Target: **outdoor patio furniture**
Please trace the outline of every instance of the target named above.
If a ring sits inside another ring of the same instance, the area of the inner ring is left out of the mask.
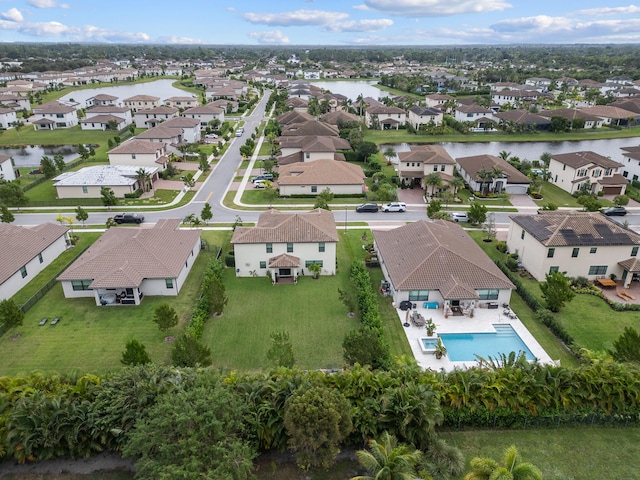
[[[44,317],[44,319],[43,317],[39,323],[39,326],[42,326],[46,324],[48,320],[48,317]]]
[[[60,317],[55,317],[52,321],[50,325],[54,326],[55,325],[60,321]]]
[[[597,278],[596,277],[595,282],[604,288],[615,288],[617,284],[616,285],[616,281],[609,278],[604,277],[602,278]]]

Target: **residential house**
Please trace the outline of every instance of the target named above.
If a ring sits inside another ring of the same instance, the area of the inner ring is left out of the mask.
[[[467,105],[459,105],[456,109],[454,115],[454,119],[459,122],[474,122],[477,128],[479,123],[486,123],[491,122],[495,123],[494,112],[489,108],[474,103]]]
[[[130,194],[139,189],[145,190],[143,182],[148,182],[152,187],[157,178],[158,167],[127,165],[97,165],[83,168],[77,171],[64,172],[53,179],[53,184],[56,189],[58,198],[101,198],[101,187],[108,187],[113,191],[116,197],[124,198],[125,194]],[[147,177],[141,178],[140,171],[145,173]]]
[[[561,117],[569,121],[573,129],[575,125],[584,122],[584,126],[580,128],[588,129],[589,128],[601,128],[604,122],[602,118],[588,113],[582,110],[566,108],[560,109],[539,111],[540,116],[547,118],[551,121],[555,117]]]
[[[425,127],[429,125],[437,126],[442,124],[443,120],[443,112],[436,108],[416,106],[409,109],[408,114],[408,122],[414,129],[418,130],[422,127]]]
[[[0,154],[0,179],[7,181],[12,181],[16,179],[16,170],[14,169],[14,165],[13,158],[9,155],[4,155]]]
[[[128,165],[148,167],[157,167],[161,170],[165,169],[169,159],[167,152],[167,144],[163,142],[155,142],[133,138],[127,141],[107,152],[110,165]]]
[[[321,159],[309,162],[296,163],[280,166],[278,172],[279,173],[277,182],[280,196],[284,197],[294,195],[316,195],[328,188],[334,194],[345,194],[358,195],[365,191],[365,174],[360,166],[341,161],[329,159]]]
[[[9,223],[0,223],[0,243],[2,247],[0,251],[0,300],[9,299],[14,295],[57,258],[62,253],[66,250],[69,240],[67,227],[51,223],[47,223],[30,227],[17,226]]]
[[[407,123],[407,113],[402,108],[380,104],[368,107],[365,112],[365,120],[366,124],[369,128],[383,130],[398,129]]]
[[[622,176],[632,181],[637,181],[640,177],[640,146],[634,146],[630,147],[621,147],[623,158],[624,156],[622,171]]]
[[[234,247],[236,271],[236,276],[245,277],[263,277],[268,274],[274,283],[297,281],[298,275],[310,274],[309,265],[314,264],[321,265],[321,275],[334,275],[336,268],[336,251],[338,236],[333,213],[323,209],[316,209],[309,212],[280,212],[272,209],[261,214],[256,225],[252,227],[238,226],[234,231],[231,242]]]
[[[289,136],[279,137],[278,140],[281,153],[277,160],[279,166],[300,162],[312,162],[322,159],[345,160],[344,154],[338,152],[338,150],[350,150],[351,146],[348,140],[335,136],[320,136],[310,135],[308,136]]]
[[[454,178],[454,170],[456,163],[443,147],[436,145],[420,145],[418,146],[412,146],[410,151],[406,152],[397,152],[398,160],[398,174],[401,181],[408,185],[413,186],[417,185],[421,188],[426,188],[424,181],[425,177],[432,173],[436,173],[441,177],[444,186]]]
[[[295,111],[307,112],[309,104],[309,101],[305,98],[296,96],[294,97],[290,97],[285,101],[285,105],[289,108]]]
[[[61,282],[65,298],[94,298],[97,305],[139,305],[144,296],[174,297],[178,295],[201,249],[200,229],[179,230],[180,219],[161,219],[151,228],[110,228],[56,279]]]
[[[86,100],[86,104],[89,108],[97,106],[117,106],[118,97],[110,95],[104,94],[98,94],[92,97],[91,97]]]
[[[594,115],[601,118],[605,125],[624,126],[628,126],[634,122],[637,115],[636,112],[623,109],[615,106],[603,105],[599,105],[597,106],[580,108],[580,110],[588,114]]]
[[[509,194],[526,194],[531,183],[531,179],[522,173],[506,161],[499,157],[493,155],[484,154],[473,156],[456,158],[459,173],[472,190],[478,192],[482,191],[505,192]]]
[[[509,106],[513,108],[527,108],[531,105],[553,100],[553,95],[535,90],[514,89],[510,90],[492,91],[492,103],[495,103],[501,106]]]
[[[85,118],[79,121],[83,130],[111,130],[120,131],[133,123],[131,111],[128,107],[122,107],[110,105],[99,105],[85,110]]]
[[[71,128],[78,125],[78,118],[76,108],[57,101],[53,101],[34,107],[33,112],[34,113],[31,122],[36,130],[51,130],[63,128]]]
[[[278,124],[282,127],[286,125],[290,125],[298,123],[303,123],[311,121],[315,121],[315,118],[306,111],[299,111],[294,109],[283,113],[278,116],[277,119]]]
[[[137,110],[134,115],[134,120],[137,128],[144,128],[146,129],[156,127],[166,120],[177,117],[179,114],[179,110],[177,107],[165,106],[153,107],[155,108]]]
[[[188,118],[193,118],[198,119],[202,128],[205,128],[210,122],[219,121],[220,124],[224,123],[225,119],[225,113],[224,109],[209,104],[201,106],[190,108],[182,112],[181,116]]]
[[[0,103],[3,107],[10,108],[15,111],[22,110],[31,110],[31,104],[28,96],[15,95],[7,93],[2,93],[0,96]]]
[[[395,306],[406,300],[422,304],[427,303],[442,308],[459,307],[466,305],[471,308],[486,306],[490,303],[497,304],[508,304],[514,286],[496,265],[457,223],[440,220],[432,221],[419,220],[390,230],[372,230],[375,248],[385,278],[389,283]]]
[[[618,162],[591,151],[582,151],[562,154],[552,154],[548,170],[550,176],[549,181],[571,194],[579,190],[583,190],[588,193],[597,194],[601,191],[608,195],[619,195],[624,194],[629,181],[619,172],[624,165]]]
[[[430,94],[425,96],[425,106],[432,108],[439,108],[439,109],[443,106],[448,102],[455,100],[452,96],[445,94]]]
[[[355,115],[342,110],[338,110],[334,112],[329,112],[324,114],[320,117],[320,121],[339,127],[348,123],[349,122],[359,122],[358,117]]]
[[[4,108],[0,107],[0,129],[9,129],[14,127],[18,120],[18,118],[15,110],[11,108]]]
[[[170,97],[164,100],[165,106],[172,107],[184,110],[185,109],[199,106],[199,102],[197,97],[193,96],[173,96],[175,97]]]
[[[545,281],[545,275],[556,271],[565,272],[568,277],[586,277],[592,280],[613,274],[628,286],[631,281],[640,279],[640,262],[638,256],[640,245],[640,235],[598,212],[567,212],[551,211],[536,215],[512,215],[507,240],[508,251],[517,255],[524,268],[538,281]]]
[[[158,97],[147,95],[136,95],[131,97],[130,97],[123,100],[124,105],[130,108],[134,112],[141,110],[147,109],[156,108],[161,106],[160,97]]]
[[[513,131],[517,130],[528,131],[535,131],[533,130],[543,131],[550,130],[551,126],[551,122],[549,118],[536,114],[534,114],[526,110],[508,110],[510,111],[499,112],[495,114],[496,119],[504,129]]]
[[[292,136],[339,136],[339,130],[337,126],[330,125],[330,124],[313,120],[304,122],[284,125],[281,131],[281,137]]]

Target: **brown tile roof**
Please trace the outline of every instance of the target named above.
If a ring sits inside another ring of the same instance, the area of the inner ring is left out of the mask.
[[[166,147],[166,143],[162,142],[150,142],[146,140],[139,140],[134,138],[134,139],[129,140],[107,152],[109,154],[154,154]]]
[[[269,258],[268,263],[268,268],[280,268],[295,267],[300,266],[300,258],[289,254],[284,253],[274,257]]]
[[[135,101],[144,102],[155,102],[160,100],[160,97],[151,96],[147,95],[137,95],[130,97],[123,100],[123,102],[137,102]]]
[[[455,164],[454,160],[446,151],[443,147],[435,145],[423,145],[419,146],[413,146],[411,150],[407,152],[398,152],[398,157],[400,162],[421,162],[425,164]]]
[[[282,129],[281,136],[338,136],[339,132],[338,127],[321,122],[313,120],[305,122],[287,125]]]
[[[318,159],[314,161],[284,165],[279,168],[278,185],[363,185],[366,177],[361,167],[350,163],[327,159],[327,160]]]
[[[438,290],[447,298],[477,298],[476,289],[511,289],[515,287],[482,250],[464,231],[460,226],[452,222],[420,220],[389,231],[373,230],[376,246],[395,289],[403,291],[412,290]]]
[[[180,219],[166,219],[159,221],[153,228],[110,228],[69,267],[56,280],[93,280],[90,288],[113,288],[136,287],[145,279],[177,278],[200,236],[200,229],[178,230]]]
[[[152,114],[169,115],[177,114],[179,110],[177,107],[161,106],[151,108],[138,110],[135,114],[135,116],[142,116],[147,114],[152,115]]]
[[[224,113],[224,109],[208,104],[206,105],[189,108],[182,113],[183,116],[188,115],[194,114],[217,115]]]
[[[0,249],[0,284],[4,282],[45,249],[66,233],[69,229],[65,227],[51,223],[46,223],[32,227],[23,227],[14,225],[7,223],[0,223],[0,245],[2,245],[2,249]]]
[[[574,169],[591,165],[603,168],[615,168],[624,166],[622,164],[597,153],[590,151],[581,151],[577,152],[573,152],[562,154],[558,154],[552,155],[552,158],[560,163],[568,165]]]
[[[630,147],[620,147],[623,151],[622,155],[633,159],[640,160],[640,146],[632,146]]]
[[[298,212],[292,213],[279,211],[272,209],[261,214],[255,227],[237,227],[233,234],[231,244],[272,243],[302,243],[325,242],[338,242],[338,236],[333,214],[328,210],[318,209],[308,212]]]
[[[602,185],[608,185],[619,186],[626,185],[630,183],[629,179],[625,178],[623,175],[617,173],[609,176],[601,177],[597,182]]]
[[[387,106],[383,104],[373,105],[367,108],[366,111],[369,115],[384,114],[406,114],[406,111],[401,108],[393,106]]]
[[[491,167],[498,166],[507,177],[508,184],[531,184],[531,179],[501,158],[493,155],[484,154],[475,156],[457,158],[456,163],[468,174],[477,180],[476,174],[484,167],[485,170],[491,170]]]
[[[571,121],[582,118],[586,121],[595,121],[602,120],[601,118],[595,115],[590,114],[584,111],[576,109],[564,108],[559,109],[551,110],[546,110],[539,112],[539,116],[540,115],[547,118],[551,118],[555,116],[559,116]]]
[[[580,110],[590,114],[595,115],[599,117],[615,119],[616,120],[625,119],[636,116],[635,112],[612,106],[599,105],[601,106],[597,106],[580,108]]]
[[[327,113],[321,116],[321,120],[326,123],[333,125],[338,125],[342,123],[346,123],[350,121],[358,121],[358,117],[352,114],[341,110],[336,111]]]
[[[624,227],[598,212],[550,212],[536,215],[517,215],[511,216],[512,221],[523,229],[544,245],[549,247],[558,246],[594,246],[617,245],[640,245],[640,235]]]
[[[544,117],[540,115],[534,114],[524,110],[509,110],[511,111],[499,112],[494,115],[501,120],[512,121],[519,124],[527,124],[546,125],[550,124],[549,118]]]
[[[34,114],[46,114],[69,113],[75,111],[75,108],[64,104],[57,101],[54,101],[33,107]]]
[[[352,148],[348,140],[339,137],[331,136],[324,136],[306,135],[304,136],[286,136],[278,138],[278,142],[281,148],[300,148],[301,151],[308,152],[334,152],[337,150],[348,150]]]
[[[294,110],[293,111],[289,111],[282,114],[277,117],[277,120],[280,125],[288,125],[298,123],[303,123],[309,121],[314,121],[314,117],[308,113]]]

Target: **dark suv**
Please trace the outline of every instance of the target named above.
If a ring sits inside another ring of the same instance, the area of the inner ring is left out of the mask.
[[[116,224],[130,223],[141,224],[144,220],[144,216],[137,213],[122,213],[120,214],[116,214],[113,218]]]

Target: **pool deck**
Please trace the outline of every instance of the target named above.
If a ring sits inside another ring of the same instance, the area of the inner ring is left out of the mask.
[[[510,324],[540,363],[545,364],[555,363],[539,344],[518,318],[511,318],[503,313],[505,309],[501,307],[497,309],[477,308],[475,309],[473,318],[464,315],[444,317],[443,309],[427,309],[421,308],[422,302],[417,302],[420,308],[415,309],[427,319],[431,318],[436,325],[434,337],[438,334],[451,333],[470,333],[495,332],[493,324]],[[428,337],[425,327],[418,327],[410,324],[410,327],[403,327],[413,354],[420,366],[426,369],[451,371],[455,369],[466,369],[477,365],[477,361],[453,362],[446,355],[438,360],[433,353],[423,351],[420,345],[420,338]],[[400,323],[404,325],[408,318],[407,312],[396,308]]]

